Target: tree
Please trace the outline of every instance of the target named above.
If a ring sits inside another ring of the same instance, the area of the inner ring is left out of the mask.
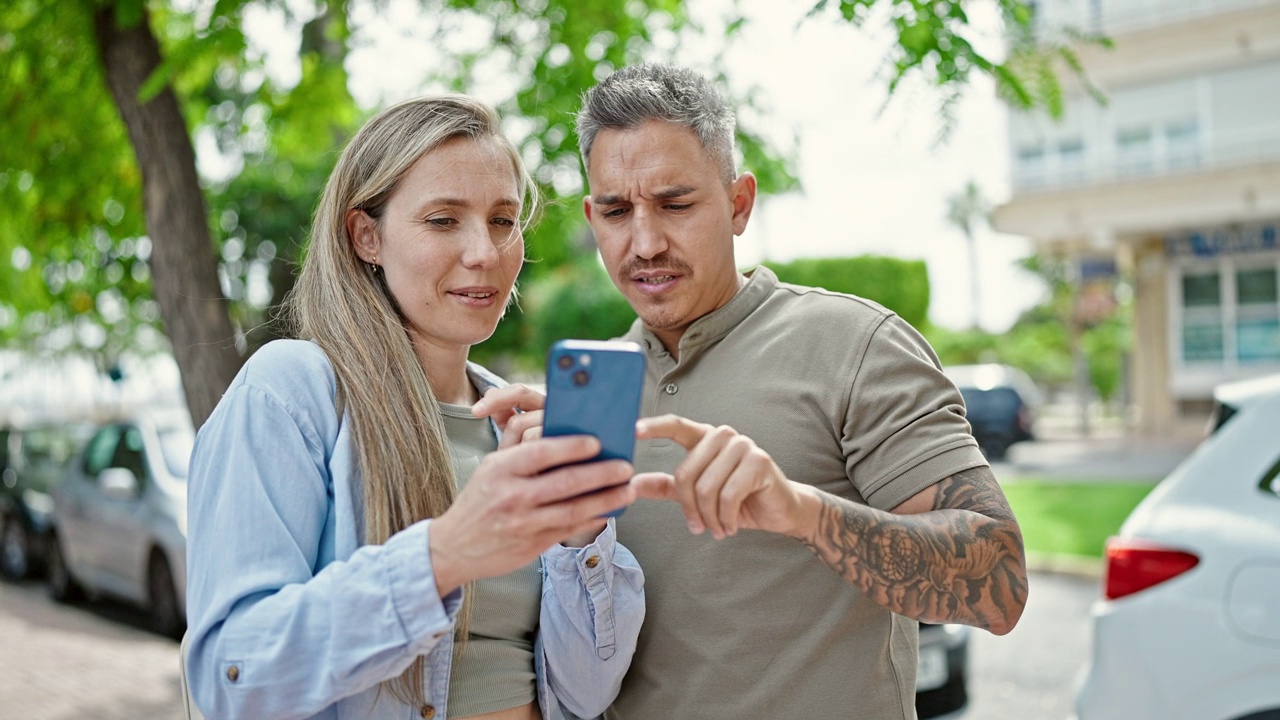
[[[164,0],[10,0],[0,7],[0,125],[11,142],[0,145],[0,262],[7,256],[14,273],[1,273],[0,330],[4,337],[96,352],[106,365],[149,328],[162,327],[178,362],[189,409],[199,426],[256,340],[253,336],[287,288],[313,200],[333,158],[332,147],[363,115],[350,101],[341,59],[356,29],[349,26],[352,7],[380,8],[378,0],[318,0],[302,41],[303,81],[293,88],[275,88],[263,76],[259,53],[246,42],[243,26],[248,10],[266,8],[288,14],[295,4],[279,0],[217,0],[184,14]],[[605,72],[653,54],[655,35],[677,36],[688,24],[678,0],[598,1],[422,0],[422,7],[448,28],[450,18],[486,24],[492,42],[452,57],[435,78],[466,90],[480,61],[500,54],[517,90],[499,109],[529,120],[520,147],[535,166],[539,181],[557,198],[581,194],[581,172],[569,125],[579,94]],[[902,0],[841,0],[841,13],[855,23],[872,4],[891,7],[899,42],[891,88],[911,72],[921,72],[943,87],[960,88],[973,68],[998,76],[1020,98],[1053,98],[1029,90],[1015,62],[992,63],[962,40],[966,17],[958,2],[919,3]],[[566,261],[575,251],[569,240],[582,225],[576,202],[552,204],[528,248],[543,263],[530,266],[531,277]],[[795,185],[788,163],[758,137],[745,131],[740,138],[743,154],[767,191]],[[241,171],[230,180],[202,187],[191,137],[212,132]],[[997,0],[1019,27],[1030,26],[1026,8],[1018,0]],[[747,19],[734,16],[721,34],[731,38]],[[254,272],[271,297],[252,298]]]
[[[949,197],[947,203],[947,219],[951,224],[962,232],[966,240],[969,259],[972,314],[970,327],[977,330],[980,326],[981,304],[981,283],[977,242],[974,232],[976,221],[986,222],[990,212],[990,206],[975,181],[969,180],[962,191]]]

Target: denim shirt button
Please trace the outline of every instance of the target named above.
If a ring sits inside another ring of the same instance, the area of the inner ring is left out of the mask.
[[[436,713],[435,708],[430,705],[424,705],[420,710],[420,716],[425,719],[429,719],[434,717]]]
[[[230,665],[226,672],[226,676],[229,681],[233,683],[237,681],[240,675],[239,667],[235,665]]]
[[[594,569],[599,564],[600,560],[599,556],[593,555],[588,558],[584,561],[585,566],[589,569]]]

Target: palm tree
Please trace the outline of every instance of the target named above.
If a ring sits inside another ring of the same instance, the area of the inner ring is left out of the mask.
[[[970,271],[972,314],[971,325],[972,329],[978,329],[980,324],[980,284],[976,238],[974,234],[975,224],[978,220],[986,223],[991,209],[981,190],[975,181],[970,179],[962,191],[948,198],[947,220],[964,234],[968,247]]]

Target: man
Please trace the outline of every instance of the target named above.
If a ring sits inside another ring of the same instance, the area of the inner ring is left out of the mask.
[[[1003,634],[1014,628],[1025,603],[1027,584],[1020,530],[964,419],[962,400],[924,339],[892,312],[861,298],[782,283],[764,266],[745,276],[736,270],[733,242],[748,224],[756,193],[755,178],[733,168],[734,117],[713,86],[694,72],[669,66],[649,65],[622,69],[588,92],[576,123],[591,190],[583,205],[610,276],[640,317],[627,336],[646,347],[649,368],[636,462],[640,495],[667,502],[640,501],[619,518],[618,537],[637,555],[646,573],[647,615],[635,660],[609,717],[624,720],[663,718],[844,718],[908,720],[913,717],[918,622],[961,622]]]

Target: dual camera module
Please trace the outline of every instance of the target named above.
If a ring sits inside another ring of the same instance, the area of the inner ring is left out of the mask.
[[[590,381],[591,375],[586,368],[590,364],[591,356],[588,354],[575,355],[566,353],[560,356],[556,362],[557,366],[563,371],[572,371],[570,376],[575,386],[586,386]]]

